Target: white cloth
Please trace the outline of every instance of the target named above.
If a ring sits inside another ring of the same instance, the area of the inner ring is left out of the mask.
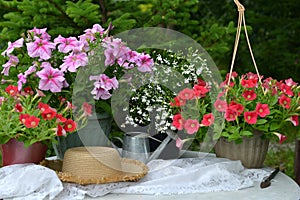
[[[147,164],[150,170],[144,178],[137,182],[124,182],[83,186],[76,184],[67,183],[61,184],[55,173],[51,170],[41,166],[35,165],[15,165],[4,167],[0,169],[0,198],[6,199],[10,198],[17,199],[20,197],[20,199],[52,199],[59,200],[68,199],[73,200],[83,199],[87,195],[93,197],[103,196],[109,193],[147,194],[160,195],[183,194],[222,191],[232,191],[253,186],[255,181],[261,181],[272,169],[245,169],[242,165],[240,161],[231,161],[226,159],[211,157],[204,158],[186,158],[174,160],[153,160]]]
[[[46,168],[42,166],[31,164],[17,164],[4,167],[0,168],[0,199],[8,199],[21,200],[26,199],[30,200],[53,199],[63,190],[63,186],[61,182],[57,177],[55,172]]]

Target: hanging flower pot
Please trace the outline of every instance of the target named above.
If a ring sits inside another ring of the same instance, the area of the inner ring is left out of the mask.
[[[47,149],[47,145],[43,144],[44,143],[38,142],[34,143],[28,147],[25,147],[23,142],[18,141],[14,138],[12,138],[6,143],[1,145],[2,161],[2,166],[5,166],[14,164],[33,163],[37,164],[42,161],[45,157]]]
[[[266,157],[267,151],[268,151],[269,141],[268,139],[263,139],[260,137],[264,134],[261,132],[255,132],[253,137],[244,137],[242,143],[238,143],[238,144],[234,141],[229,142],[226,138],[222,137],[219,139],[214,148],[216,153],[217,157],[221,157],[226,158],[233,160],[241,160],[242,164],[247,168],[261,168]]]

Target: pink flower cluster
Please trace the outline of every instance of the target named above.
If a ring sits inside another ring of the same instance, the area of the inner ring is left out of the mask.
[[[151,72],[153,67],[154,63],[153,59],[147,54],[137,52],[132,50],[123,43],[120,39],[111,37],[107,37],[103,39],[102,46],[106,49],[104,50],[105,60],[105,66],[111,66],[117,64],[125,70],[131,69],[135,67],[141,72]],[[111,98],[110,90],[118,88],[118,82],[115,77],[111,78],[104,74],[97,76],[91,76],[90,79],[94,81],[94,89],[92,90],[92,94],[96,100],[103,99],[105,100]]]
[[[120,39],[107,36],[105,31],[99,24],[95,24],[92,28],[84,31],[84,34],[77,37],[70,37],[66,38],[60,35],[51,42],[51,37],[47,32],[46,28],[40,29],[36,28],[29,30],[27,38],[21,38],[13,42],[8,42],[8,48],[0,55],[8,57],[8,62],[3,65],[2,75],[9,76],[10,67],[16,67],[17,65],[26,66],[27,70],[18,74],[18,88],[20,92],[24,84],[29,84],[28,79],[30,75],[35,76],[39,78],[38,89],[45,91],[50,91],[54,93],[61,92],[63,88],[69,87],[66,77],[66,73],[76,73],[79,68],[87,66],[89,61],[88,56],[92,55],[94,46],[100,43],[104,48],[105,62],[105,66],[110,66],[116,64],[125,68],[125,70],[130,69],[136,66],[139,71],[144,72],[150,72],[154,63],[151,57],[146,54],[133,51],[124,44]],[[107,99],[111,96],[109,90],[118,88],[118,82],[115,77],[108,78],[105,74],[97,76],[99,78],[92,77],[89,79],[96,81],[94,85],[95,87],[92,93],[95,99]],[[23,47],[27,49],[23,51],[28,53],[21,58],[30,58],[22,63],[16,55],[13,55],[13,53]]]

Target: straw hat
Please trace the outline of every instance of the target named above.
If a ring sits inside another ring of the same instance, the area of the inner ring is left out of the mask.
[[[148,171],[148,167],[143,163],[139,161],[119,157],[118,151],[113,148],[107,147],[76,147],[67,150],[64,156],[64,161],[57,161],[45,160],[40,164],[55,170],[56,170],[59,178],[64,182],[70,182],[79,184],[83,185],[92,184],[98,184],[115,182],[128,181],[136,181],[142,178],[146,175]]]

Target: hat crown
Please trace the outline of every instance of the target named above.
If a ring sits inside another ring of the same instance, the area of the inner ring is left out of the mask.
[[[66,172],[78,175],[78,176],[86,178],[104,178],[116,174],[120,174],[121,168],[121,163],[120,158],[118,153],[115,149],[106,147],[78,147],[72,148],[67,150],[65,154],[62,168],[62,172]]]

